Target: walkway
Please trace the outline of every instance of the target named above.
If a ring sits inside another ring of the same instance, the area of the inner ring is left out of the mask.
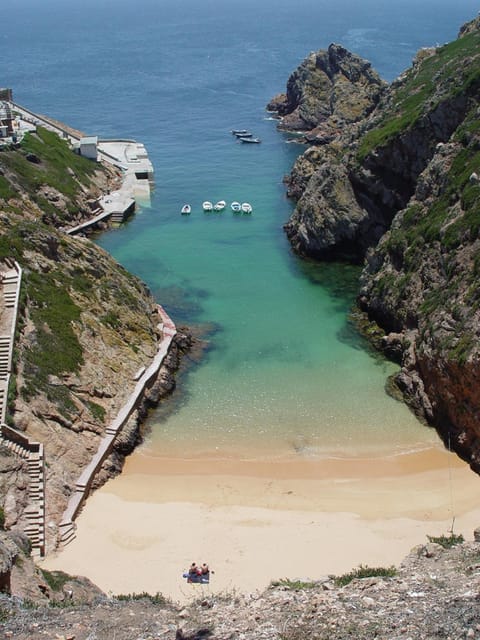
[[[135,387],[124,406],[120,410],[117,416],[106,429],[105,434],[100,443],[97,452],[76,482],[75,489],[59,526],[60,530],[60,543],[66,544],[75,538],[75,526],[74,522],[81,509],[83,503],[88,496],[92,480],[103,462],[112,450],[115,440],[144,396],[145,390],[151,386],[156,379],[161,366],[169,350],[172,341],[177,332],[173,322],[159,304],[157,308],[159,316],[159,327],[163,337],[154,360],[148,367],[144,369],[137,381]]]
[[[0,286],[4,310],[0,317],[0,442],[14,453],[27,460],[30,480],[29,497],[30,502],[26,514],[28,521],[26,532],[31,541],[34,553],[45,555],[45,468],[43,444],[30,441],[26,436],[5,424],[9,380],[12,369],[12,358],[21,279],[21,267],[12,260],[7,260],[0,264]],[[112,449],[116,438],[140,402],[146,389],[153,384],[176,333],[175,325],[162,308],[158,305],[159,325],[163,337],[156,356],[151,364],[142,368],[135,378],[135,387],[127,402],[116,418],[108,427],[95,455],[76,483],[74,491],[60,525],[60,541],[66,543],[75,537],[75,520],[89,492],[92,481],[99,468]],[[122,169],[124,173],[122,187],[100,199],[98,208],[93,218],[73,228],[64,230],[70,235],[108,218],[121,223],[135,208],[135,194],[146,199],[150,196],[150,181],[153,177],[153,168],[144,146],[132,140],[99,140],[98,145],[98,155],[99,159]],[[29,127],[43,126],[75,145],[79,144],[82,136],[79,132],[43,117],[11,101],[10,106]]]
[[[6,416],[9,382],[12,369],[12,359],[21,282],[22,271],[19,265],[13,260],[5,260],[0,266],[1,305],[0,366],[0,443],[14,454],[24,459],[27,463],[29,482],[28,496],[29,500],[25,513],[27,520],[25,531],[31,542],[33,555],[43,556],[45,549],[45,474],[43,444],[31,441],[24,433],[15,430],[6,424]]]
[[[0,280],[2,309],[0,319],[0,443],[16,455],[27,461],[29,480],[29,503],[25,513],[28,522],[25,528],[25,532],[31,541],[33,554],[43,556],[45,552],[45,464],[43,444],[31,441],[25,434],[5,424],[9,381],[12,370],[12,358],[22,273],[20,266],[12,260],[7,260],[0,264]],[[75,520],[88,494],[94,477],[103,462],[112,450],[115,440],[132,414],[138,407],[146,390],[154,383],[176,333],[176,326],[160,305],[158,305],[159,327],[162,337],[157,353],[150,365],[144,367],[135,377],[135,386],[126,403],[120,410],[117,416],[107,428],[96,453],[75,484],[75,489],[60,524],[60,543],[66,544],[75,537]]]

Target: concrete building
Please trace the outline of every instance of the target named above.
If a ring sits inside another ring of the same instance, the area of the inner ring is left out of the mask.
[[[98,136],[90,136],[81,138],[79,144],[79,149],[80,155],[87,158],[92,160],[97,161],[98,157]]]

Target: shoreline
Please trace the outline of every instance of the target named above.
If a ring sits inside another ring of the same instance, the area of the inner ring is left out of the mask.
[[[426,536],[448,534],[454,523],[456,532],[469,539],[480,522],[480,510],[477,499],[478,477],[453,454],[435,448],[420,455],[402,456],[402,462],[388,474],[389,460],[374,470],[369,459],[307,463],[300,461],[280,465],[276,472],[262,462],[232,464],[227,474],[223,462],[210,468],[210,473],[192,468],[189,476],[184,471],[188,461],[162,459],[155,475],[144,457],[125,467],[122,474],[91,495],[78,521],[77,538],[61,552],[44,560],[42,567],[88,577],[108,594],[159,593],[181,603],[206,593],[263,591],[273,580],[284,578],[314,580],[329,574],[341,574],[359,565],[386,566],[400,563],[413,546],[426,542]],[[209,585],[187,585],[181,576],[192,561],[209,563],[215,573]]]

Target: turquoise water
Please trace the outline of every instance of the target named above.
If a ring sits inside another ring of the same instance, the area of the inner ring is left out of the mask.
[[[392,4],[374,0],[362,2],[258,1],[98,1],[73,2],[21,0],[12,15],[11,29],[1,39],[3,84],[13,87],[17,101],[94,135],[133,137],[145,143],[156,169],[156,184],[150,206],[144,206],[129,224],[100,236],[98,242],[145,281],[178,325],[189,325],[208,345],[203,358],[179,378],[179,392],[151,416],[152,433],[146,448],[153,455],[262,457],[339,455],[368,450],[398,451],[425,446],[435,435],[419,425],[404,406],[384,393],[385,378],[396,369],[373,355],[348,324],[347,313],[354,299],[357,270],[342,265],[310,265],[292,255],[281,227],[293,210],[281,181],[301,149],[278,132],[264,109],[270,97],[284,89],[289,74],[309,52],[337,41],[369,59],[386,79],[392,79],[408,66],[417,48],[454,38],[461,23],[475,16],[478,3],[469,0],[461,3],[401,0]],[[250,201],[254,208],[253,216],[234,216],[228,208],[221,214],[203,214],[200,203],[204,200]],[[262,138],[262,145],[241,145],[229,130],[246,127]],[[193,205],[191,216],[180,216],[180,208],[187,201]]]

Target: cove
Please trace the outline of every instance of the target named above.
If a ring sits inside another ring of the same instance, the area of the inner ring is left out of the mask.
[[[204,141],[192,135],[189,156],[174,158],[171,185],[162,178],[149,207],[145,207],[129,224],[103,234],[97,241],[132,272],[142,277],[177,324],[190,326],[208,345],[204,357],[181,378],[177,393],[149,418],[148,455],[187,458],[279,458],[292,456],[317,457],[412,451],[432,443],[437,436],[418,422],[403,404],[387,396],[384,389],[386,379],[396,368],[372,352],[350,324],[347,316],[354,302],[360,269],[346,265],[309,263],[292,254],[282,228],[292,209],[281,180],[303,147],[288,142],[265,113],[259,112],[253,125],[262,139],[262,145],[241,145],[226,128],[211,135],[209,160]],[[252,216],[236,215],[227,207],[223,213],[203,213],[201,202],[216,199],[250,201],[254,208]],[[190,216],[179,215],[184,201],[193,205]],[[195,162],[195,150],[203,162]]]

